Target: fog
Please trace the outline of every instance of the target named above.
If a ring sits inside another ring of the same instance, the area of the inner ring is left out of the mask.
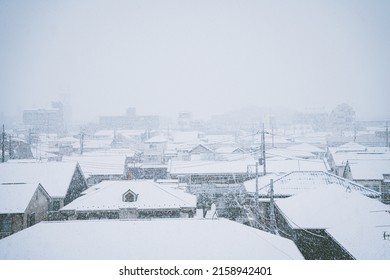
[[[283,107],[300,110],[309,107],[324,108],[329,111],[340,103],[348,103],[355,109],[358,117],[368,119],[389,118],[390,58],[390,1],[216,1],[156,1],[107,1],[0,1],[0,113],[21,117],[23,109],[50,107],[52,101],[61,100],[71,105],[74,121],[94,121],[100,115],[123,115],[128,107],[136,107],[138,113],[174,116],[180,111],[190,111],[199,119],[253,105],[264,107]]]

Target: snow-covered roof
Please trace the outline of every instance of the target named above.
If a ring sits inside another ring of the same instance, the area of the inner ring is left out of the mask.
[[[160,136],[155,136],[151,138],[149,138],[149,139],[144,142],[146,143],[165,143],[169,141],[164,137]]]
[[[390,230],[390,206],[382,203],[375,199],[369,198],[354,190],[346,190],[334,185],[320,186],[318,189],[306,191],[289,198],[276,200],[276,204],[283,213],[291,227],[297,229],[326,229],[332,236],[339,243],[357,259],[390,259],[390,241],[383,239],[383,231]]]
[[[7,214],[24,213],[27,207],[31,200],[33,195],[39,186],[39,183],[27,183],[29,184],[21,183],[15,184],[0,184],[0,214]]]
[[[288,149],[294,151],[301,151],[313,153],[318,153],[325,152],[325,150],[321,149],[316,146],[306,143],[302,143],[300,144],[294,145],[287,148]]]
[[[390,175],[390,159],[388,160],[365,160],[349,161],[349,165],[351,170],[353,180],[384,180],[384,174]]]
[[[353,182],[330,173],[325,172],[313,171],[306,172],[292,172],[283,176],[279,178],[274,181],[274,192],[275,196],[286,197],[295,195],[304,191],[316,189],[321,186],[326,185],[330,185],[335,184],[339,186],[343,189],[347,189],[347,188],[358,191],[364,195],[377,198],[380,197],[380,193]],[[268,196],[269,188],[269,180],[267,185],[262,187],[259,191],[259,195]]]
[[[232,154],[236,152],[240,152],[240,153],[242,152],[243,154],[244,150],[236,146],[226,146],[224,147],[220,147],[215,150],[216,153],[221,154]]]
[[[0,182],[5,183],[33,183],[38,182],[41,184],[51,197],[65,197],[76,169],[77,167],[77,162],[36,162],[34,163],[6,163],[0,165]]]
[[[110,149],[111,147],[112,139],[85,139],[83,145],[84,149],[98,149],[96,150],[103,149]]]
[[[312,153],[308,151],[295,150],[289,149],[278,148],[275,148],[267,150],[267,156],[274,157],[274,156],[286,158],[290,159],[299,158],[316,158],[316,156]]]
[[[168,172],[171,174],[212,174],[243,173],[247,173],[248,169],[248,165],[255,165],[255,160],[253,159],[249,159],[230,161],[183,161],[171,160],[168,166]]]
[[[361,152],[335,152],[334,148],[329,148],[330,152],[331,150],[333,160],[336,166],[345,166],[347,161],[368,160],[390,160],[390,152],[386,151],[378,151],[374,149],[368,149],[367,151]]]
[[[266,161],[266,171],[272,173],[288,173],[294,171],[328,171],[326,165],[324,161],[320,159],[286,159],[282,160],[275,158],[277,159],[272,158]]]
[[[199,150],[206,151],[210,153],[213,153],[213,150],[203,144],[198,144],[200,145],[197,145],[194,147],[189,151],[190,153],[199,152]]]
[[[189,207],[196,208],[196,196],[184,192],[180,190],[162,186],[152,181],[142,180],[136,181],[104,181],[95,186],[95,190],[87,193],[63,207],[61,210],[75,210],[79,211],[104,210],[118,210],[124,208],[153,209],[164,209],[173,208],[178,209],[184,207]],[[123,194],[127,192],[129,190],[138,195],[136,201],[132,202],[124,202],[122,199]]]
[[[362,152],[367,150],[367,147],[359,144],[355,142],[349,142],[347,143],[337,147],[336,150],[336,152]]]
[[[65,260],[106,260],[110,259],[119,260],[226,260],[285,260],[296,259],[303,260],[303,256],[291,240],[278,236],[225,219],[155,219],[153,220],[106,220],[84,221],[50,222],[42,222],[10,236],[0,240],[0,259],[27,259],[50,260],[60,259]]]
[[[281,175],[273,173],[269,173],[264,176],[259,176],[258,179],[258,187],[259,189],[269,184],[271,179],[275,180],[281,176],[283,175]],[[246,181],[243,183],[245,188],[248,193],[255,193],[256,191],[256,179],[257,178]]]
[[[122,175],[124,172],[125,162],[127,156],[133,156],[134,152],[131,150],[118,151],[110,150],[106,151],[85,153],[81,156],[69,156],[71,157],[64,156],[62,159],[63,162],[78,162],[85,176],[88,177],[95,175]]]

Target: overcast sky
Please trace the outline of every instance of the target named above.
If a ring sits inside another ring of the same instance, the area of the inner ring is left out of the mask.
[[[329,1],[192,0],[112,0],[100,1],[92,0],[8,1],[0,0],[0,111],[7,115],[16,115],[28,108],[50,108],[51,101],[67,99],[71,105],[74,120],[96,120],[99,115],[123,115],[127,107],[136,107],[138,114],[176,115],[178,111],[192,111],[195,117],[206,117],[251,105],[286,107],[296,109],[311,107],[323,107],[329,110],[345,101],[354,107],[359,118],[390,118],[390,1]]]

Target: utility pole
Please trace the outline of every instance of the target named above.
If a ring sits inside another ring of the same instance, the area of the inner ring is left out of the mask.
[[[386,147],[389,147],[389,135],[388,124],[388,120],[386,123]]]
[[[267,175],[266,174],[266,161],[265,144],[265,137],[264,122],[262,125],[262,157],[263,163],[262,161],[263,165],[263,176]]]
[[[258,167],[259,163],[257,161],[256,164],[256,186],[255,201],[256,213],[255,211],[256,215],[256,222],[260,221],[259,220],[259,208],[258,210],[259,206],[259,194],[258,177]]]
[[[273,179],[271,179],[270,182],[270,227],[271,233],[276,234],[276,223],[275,219],[274,204],[274,194],[273,183]]]
[[[3,123],[2,138],[2,161],[4,164],[5,160],[5,130],[4,125]]]
[[[80,155],[83,155],[84,143],[84,133],[81,129],[80,134]]]
[[[12,137],[10,133],[9,138],[9,159],[12,159],[13,155],[12,146]]]
[[[274,148],[274,128],[273,123],[271,128],[272,132],[271,130],[272,135],[272,148]]]

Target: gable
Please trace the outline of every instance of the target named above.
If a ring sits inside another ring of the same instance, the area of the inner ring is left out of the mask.
[[[210,149],[202,145],[199,145],[197,146],[190,151],[190,153],[194,154],[205,153],[210,153],[214,152]]]
[[[133,202],[137,201],[138,195],[139,194],[135,194],[133,191],[129,190],[123,194],[122,198],[123,202]]]

